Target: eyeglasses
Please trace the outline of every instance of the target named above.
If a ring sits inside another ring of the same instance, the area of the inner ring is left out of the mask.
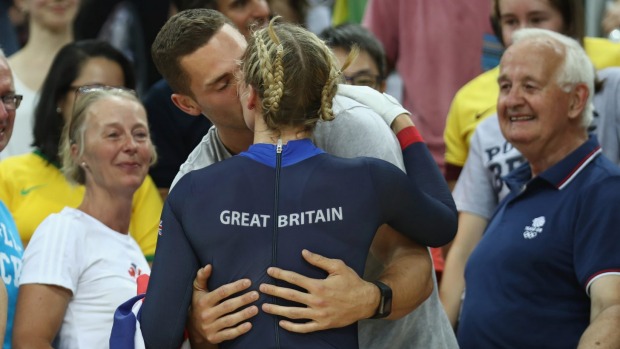
[[[353,85],[362,86],[366,86],[370,87],[375,88],[384,80],[380,75],[375,75],[364,72],[360,72],[351,76],[344,76],[344,77],[348,84]]]
[[[11,95],[7,95],[0,97],[1,100],[7,110],[16,110],[20,105],[23,98],[23,96],[21,95],[9,94]]]

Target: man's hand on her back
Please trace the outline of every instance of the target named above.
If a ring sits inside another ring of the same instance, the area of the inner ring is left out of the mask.
[[[311,321],[304,323],[295,323],[284,319],[279,322],[281,327],[292,332],[305,333],[328,329],[343,327],[372,316],[379,303],[380,294],[376,286],[360,278],[358,274],[341,260],[328,258],[303,250],[302,254],[304,259],[313,265],[327,271],[328,275],[327,279],[312,279],[296,273],[273,267],[268,269],[268,274],[272,277],[289,283],[305,289],[307,293],[288,288],[280,287],[268,284],[260,284],[260,291],[266,294],[306,305],[306,307],[288,307],[265,303],[262,307],[262,311],[290,319],[306,319]]]
[[[238,309],[258,300],[258,292],[254,291],[248,292],[236,297],[228,299],[227,298],[250,287],[251,281],[247,279],[242,279],[232,283],[224,285],[212,291],[207,291],[207,280],[211,276],[212,266],[208,265],[199,270],[194,281],[194,291],[192,297],[192,306],[190,314],[190,338],[193,343],[201,343],[206,339],[209,343],[216,344],[226,340],[231,340],[249,331],[252,327],[250,322],[246,321],[258,313],[258,306],[251,306],[238,311]]]

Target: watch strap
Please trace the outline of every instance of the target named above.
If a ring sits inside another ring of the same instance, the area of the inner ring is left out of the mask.
[[[389,286],[382,282],[377,280],[372,282],[374,284],[379,288],[380,294],[380,299],[379,304],[375,313],[370,319],[377,319],[384,318],[390,315],[391,313],[392,294],[392,290]]]

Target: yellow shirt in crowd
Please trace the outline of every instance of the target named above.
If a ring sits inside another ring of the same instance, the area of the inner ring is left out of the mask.
[[[444,136],[446,147],[445,159],[447,163],[460,167],[464,166],[469,150],[470,140],[478,124],[487,117],[496,113],[497,102],[499,91],[497,80],[499,76],[499,66],[480,75],[469,82],[458,91],[453,100],[448,114]],[[584,38],[584,45],[585,50],[597,70],[609,67],[620,66],[620,44],[601,38]]]
[[[81,203],[85,191],[83,186],[70,184],[57,166],[48,163],[37,151],[33,153],[10,157],[0,162],[0,200],[4,202],[14,218],[18,231],[25,246],[29,241],[38,225],[50,214],[59,212],[66,206],[75,208]],[[152,179],[148,175],[143,183],[134,194],[129,232],[137,242],[147,259],[151,261],[154,256],[158,233],[159,220],[163,206],[163,202]]]

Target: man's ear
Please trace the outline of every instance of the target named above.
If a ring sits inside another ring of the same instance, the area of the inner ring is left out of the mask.
[[[583,112],[586,107],[586,103],[588,102],[589,90],[586,84],[581,83],[576,85],[571,93],[571,97],[570,101],[568,114],[569,118],[574,119],[579,117]]]
[[[202,112],[198,104],[190,97],[186,95],[173,93],[171,96],[171,99],[174,105],[187,114],[195,116],[198,116],[202,114]]]

